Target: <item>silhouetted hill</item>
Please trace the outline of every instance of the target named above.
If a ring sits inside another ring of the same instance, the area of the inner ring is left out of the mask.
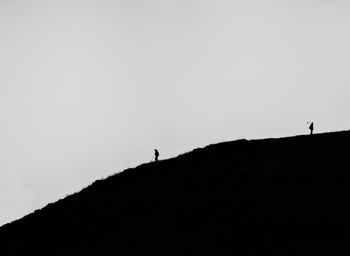
[[[96,182],[82,191],[50,205],[19,220],[0,228],[0,255],[169,255],[344,255],[345,246],[344,235],[344,181],[350,166],[349,162],[350,150],[350,131],[275,139],[253,140],[241,140],[211,145],[171,159],[142,165]]]

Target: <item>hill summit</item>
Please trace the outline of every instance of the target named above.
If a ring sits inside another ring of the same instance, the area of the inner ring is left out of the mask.
[[[350,166],[350,131],[339,132],[274,139],[252,140],[242,140],[221,143],[194,150],[175,158],[141,165],[133,169],[128,169],[104,180],[100,180],[79,192],[47,206],[0,228],[0,255],[189,255],[343,255],[345,247],[344,234],[344,178]]]

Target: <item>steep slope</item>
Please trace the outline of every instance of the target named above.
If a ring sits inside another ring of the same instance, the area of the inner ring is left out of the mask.
[[[140,254],[153,255],[330,255],[343,255],[345,250],[344,231],[344,180],[350,166],[349,159],[350,131],[275,139],[256,140],[250,141],[242,140],[211,145],[171,159],[139,166],[95,183],[83,190],[33,213],[19,220],[0,228],[0,255],[136,255]]]

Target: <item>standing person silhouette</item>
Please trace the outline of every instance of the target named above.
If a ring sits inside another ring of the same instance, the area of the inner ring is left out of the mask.
[[[314,126],[312,121],[309,127],[310,131],[310,135],[312,135],[313,134]]]
[[[159,153],[157,149],[153,150],[155,151],[155,161],[157,162],[158,161]]]

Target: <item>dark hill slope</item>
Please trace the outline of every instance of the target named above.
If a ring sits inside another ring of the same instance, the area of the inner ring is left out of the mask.
[[[0,255],[189,255],[343,255],[345,250],[344,231],[345,216],[343,208],[345,201],[344,180],[350,170],[350,131],[285,138],[248,141],[242,140],[211,145],[171,159],[139,166],[95,183],[83,190],[33,213],[19,220],[0,228]]]

